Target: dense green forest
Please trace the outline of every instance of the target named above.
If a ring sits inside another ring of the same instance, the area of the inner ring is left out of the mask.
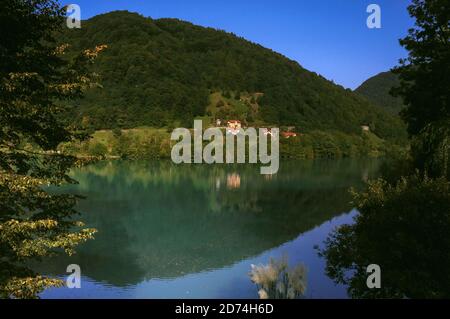
[[[371,131],[382,139],[396,139],[405,137],[405,129],[400,119],[391,115],[350,90],[345,89],[312,72],[306,70],[297,63],[275,52],[226,32],[198,26],[175,19],[153,19],[125,11],[117,11],[96,16],[82,23],[82,29],[65,29],[59,41],[70,45],[68,54],[104,43],[109,47],[98,59],[93,70],[100,75],[102,85],[87,91],[83,100],[76,101],[68,118],[82,123],[92,129],[132,128],[140,126],[165,127],[183,126],[191,128],[194,118],[204,117],[212,123],[217,118],[225,119],[236,118],[253,125],[267,124],[295,126],[297,131],[308,132],[313,130],[338,131],[350,134],[361,134],[361,124],[370,124]]]
[[[380,73],[370,78],[361,84],[355,91],[360,94],[367,98],[372,103],[383,108],[391,113],[398,114],[404,107],[403,101],[401,97],[395,97],[390,94],[391,89],[395,87],[399,86],[400,82],[397,75],[389,71]]]

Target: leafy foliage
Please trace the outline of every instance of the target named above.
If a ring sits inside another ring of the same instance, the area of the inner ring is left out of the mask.
[[[439,121],[429,124],[423,129],[420,134],[414,137],[411,147],[412,155],[415,167],[416,167],[422,171],[426,171],[430,176],[437,177],[443,176],[450,179],[450,121],[448,118],[447,120]]]
[[[360,212],[353,225],[344,225],[329,236],[321,253],[327,260],[326,273],[336,282],[348,285],[349,294],[355,298],[446,298],[450,293],[448,284],[450,280],[450,238],[448,230],[450,226],[450,183],[444,178],[432,179],[418,175],[413,175],[407,178],[403,178],[394,186],[381,179],[370,183],[367,191],[355,194],[355,203]],[[366,267],[374,263],[380,265],[382,272],[382,284],[380,289],[369,289],[366,284],[367,274]]]
[[[414,0],[408,9],[411,15],[416,18],[415,27],[409,30],[409,34],[399,42],[410,52],[408,58],[401,60],[399,67],[393,70],[400,76],[400,86],[393,91],[402,97],[407,107],[401,114],[408,125],[408,130],[411,135],[417,134],[430,123],[450,118],[450,79],[448,75],[450,71],[450,3],[445,0]]]
[[[82,223],[73,219],[77,197],[69,194],[56,194],[48,192],[47,186],[75,182],[66,174],[70,168],[80,164],[77,158],[56,152],[59,143],[86,139],[86,133],[69,128],[57,118],[68,111],[62,102],[81,97],[84,89],[93,85],[95,77],[87,71],[87,66],[104,47],[98,47],[94,50],[86,50],[70,59],[61,58],[67,46],[57,46],[52,35],[60,29],[64,14],[57,1],[49,0],[3,1],[0,13],[0,29],[9,31],[0,33],[0,226],[0,298],[35,298],[40,291],[49,286],[60,285],[61,281],[40,276],[27,267],[27,262],[64,251],[70,255],[79,243],[91,238],[95,230],[84,228]]]
[[[410,29],[408,36],[399,42],[410,52],[408,58],[401,61],[400,66],[393,71],[399,74],[400,86],[393,91],[403,97],[407,107],[402,111],[402,115],[408,125],[408,131],[413,138],[412,149],[412,156],[416,167],[427,172],[432,176],[449,176],[448,168],[449,162],[448,155],[450,148],[449,142],[450,138],[449,120],[450,116],[450,79],[448,75],[450,71],[450,2],[443,0],[414,0],[408,9],[411,15],[416,18],[415,28]]]

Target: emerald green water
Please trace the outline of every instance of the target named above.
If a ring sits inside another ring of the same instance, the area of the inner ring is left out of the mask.
[[[80,184],[67,187],[63,190],[87,196],[80,204],[81,218],[87,225],[99,229],[95,239],[80,246],[76,255],[71,257],[57,257],[36,266],[37,270],[53,276],[65,277],[67,264],[79,264],[82,272],[81,289],[56,288],[46,290],[40,297],[50,298],[257,298],[257,290],[247,275],[252,264],[267,263],[270,257],[288,256],[290,263],[304,263],[308,269],[308,288],[306,297],[346,297],[345,287],[335,285],[324,274],[324,261],[318,257],[314,245],[320,245],[333,227],[351,221],[355,213],[350,204],[348,188],[361,186],[367,178],[376,176],[379,164],[376,160],[336,160],[332,161],[310,161],[282,162],[278,174],[271,176],[259,175],[259,166],[249,165],[186,165],[178,166],[168,162],[102,162],[72,172]]]

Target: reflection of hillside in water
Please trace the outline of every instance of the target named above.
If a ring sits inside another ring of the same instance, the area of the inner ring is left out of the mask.
[[[42,270],[58,274],[64,271],[68,263],[76,263],[81,266],[84,274],[96,280],[118,285],[135,284],[145,279],[175,277],[185,274],[223,267],[277,246],[320,224],[338,214],[349,210],[348,186],[357,186],[365,175],[373,175],[377,167],[376,163],[344,160],[331,162],[304,162],[282,163],[279,173],[270,178],[259,174],[259,167],[250,165],[230,166],[212,166],[206,165],[176,166],[169,163],[141,163],[119,162],[99,163],[75,173],[75,178],[81,182],[72,190],[88,197],[79,207],[88,226],[98,228],[96,239],[83,245],[73,257],[58,257],[50,264],[42,265]]]

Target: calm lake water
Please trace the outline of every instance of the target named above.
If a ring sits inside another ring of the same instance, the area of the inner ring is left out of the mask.
[[[282,162],[278,174],[271,176],[260,175],[257,165],[216,166],[212,165],[189,165],[177,166],[168,162],[151,163],[118,161],[97,163],[72,173],[80,183],[63,189],[88,197],[78,205],[87,226],[99,229],[95,239],[80,246],[77,255],[56,257],[36,266],[37,270],[56,277],[65,277],[67,264],[79,264],[82,272],[81,289],[56,288],[48,289],[41,294],[41,298],[258,298],[257,289],[248,276],[252,264],[266,264],[271,257],[287,256],[291,265],[303,263],[308,270],[306,298],[347,298],[345,287],[334,284],[324,273],[325,261],[317,255],[317,249],[333,228],[344,223],[350,223],[356,213],[350,204],[349,187],[361,187],[366,179],[376,177],[379,164],[377,160],[336,160],[332,161],[310,161]]]

